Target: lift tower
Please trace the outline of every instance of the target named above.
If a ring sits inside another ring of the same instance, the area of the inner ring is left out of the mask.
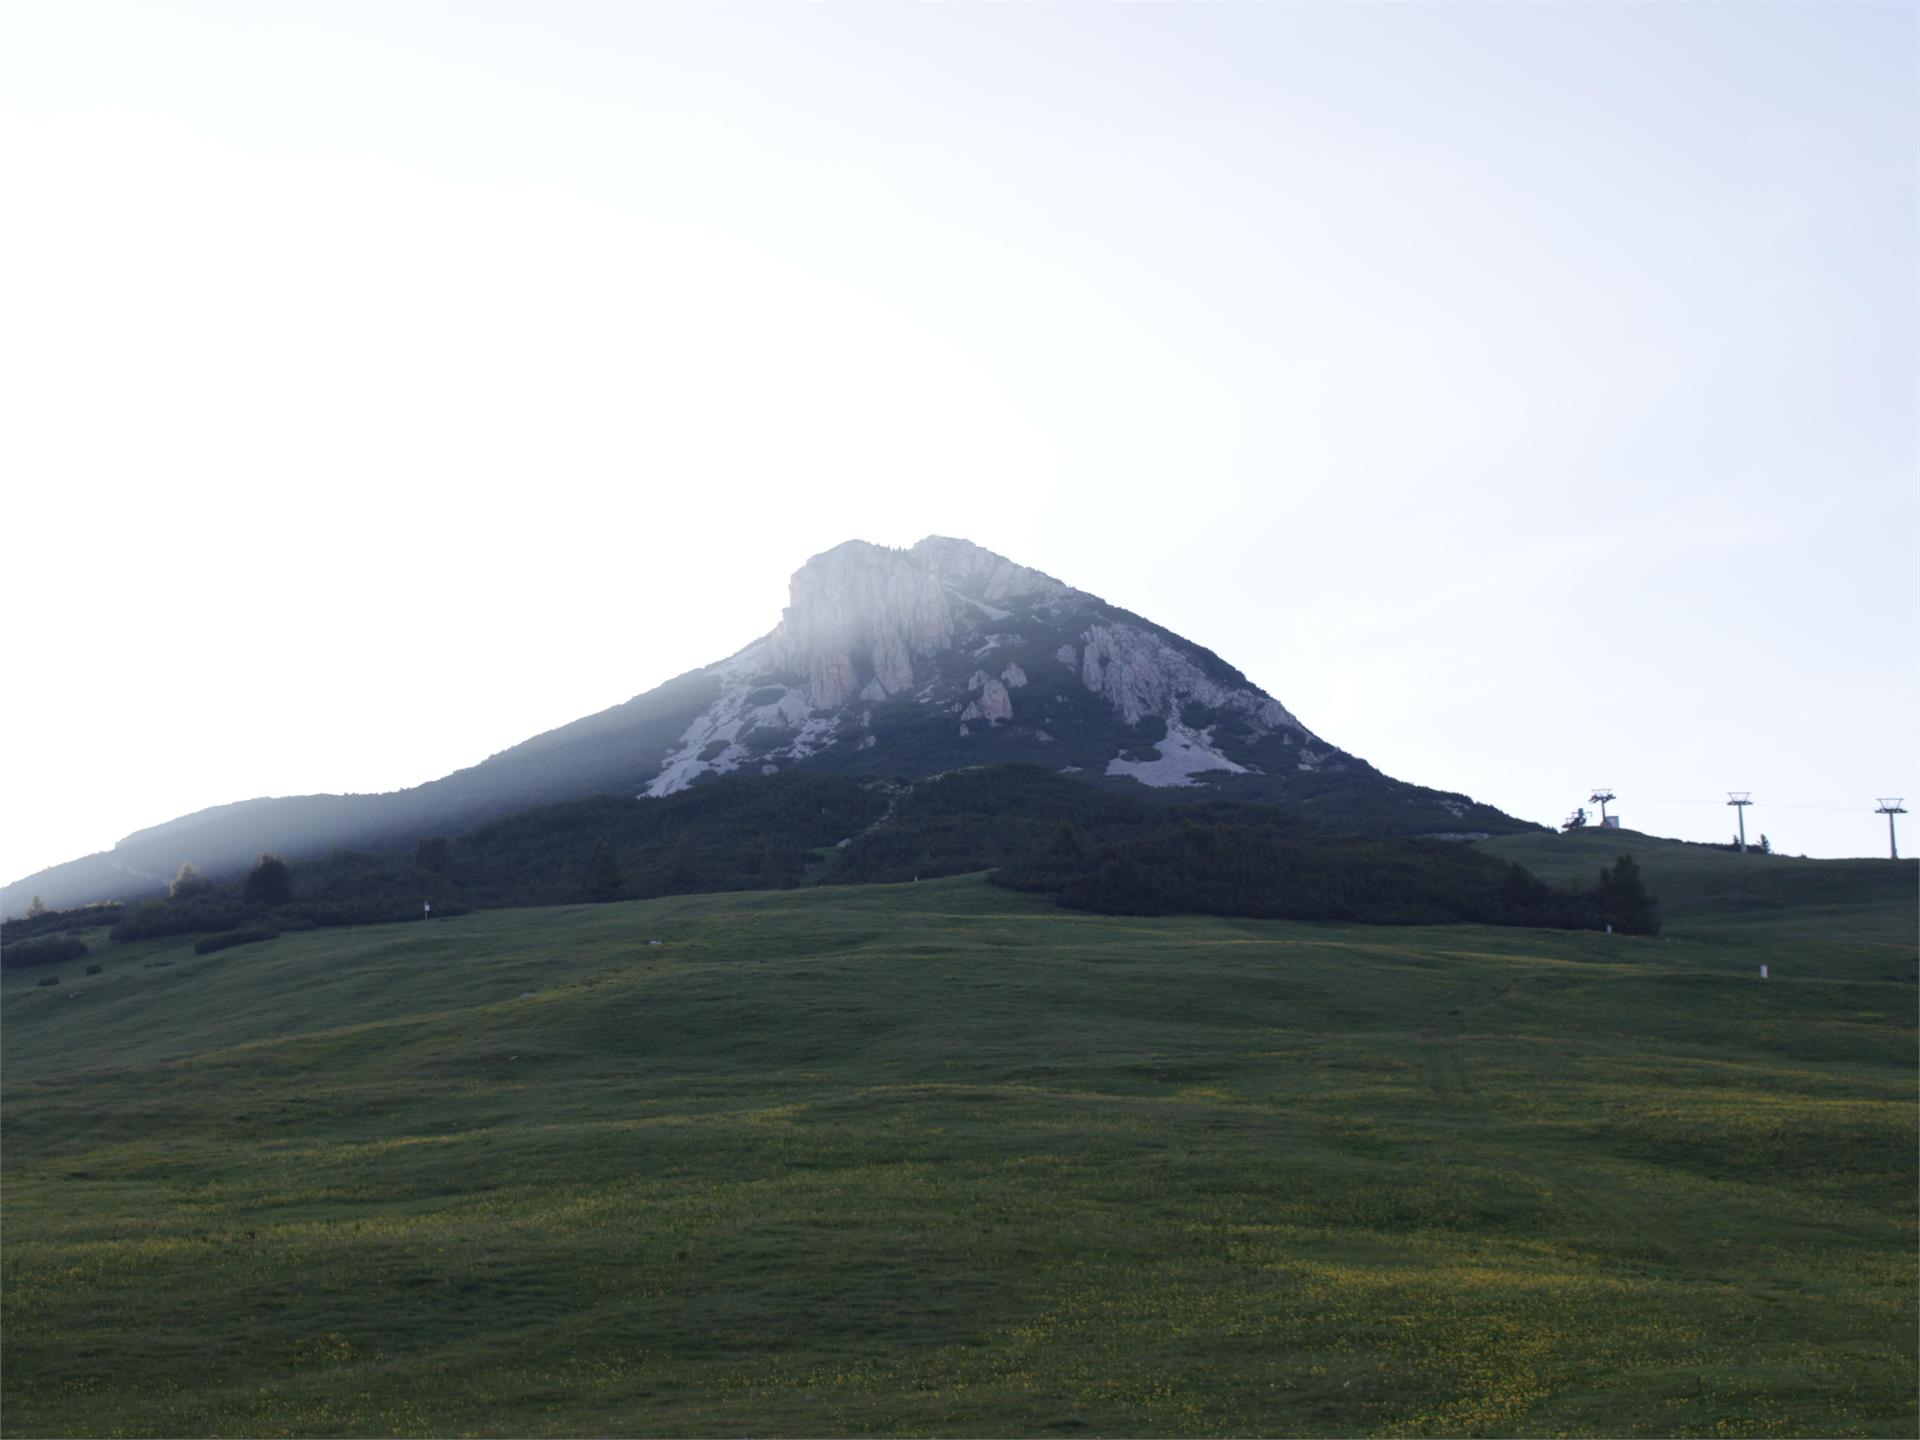
[[[1740,853],[1745,853],[1747,848],[1744,836],[1744,808],[1752,803],[1750,799],[1750,792],[1727,792],[1729,796],[1728,805],[1736,808],[1739,819],[1739,837],[1738,846]]]
[[[1889,827],[1890,858],[1897,860],[1898,856],[1894,817],[1898,814],[1907,813],[1902,804],[1902,797],[1889,798],[1881,797],[1876,813],[1887,815]]]
[[[1606,829],[1610,824],[1606,809],[1607,804],[1616,798],[1610,787],[1596,785],[1588,803],[1599,805],[1601,813],[1601,826]]]

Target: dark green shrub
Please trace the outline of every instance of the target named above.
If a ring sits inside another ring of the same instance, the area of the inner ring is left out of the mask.
[[[169,899],[186,899],[212,890],[212,882],[192,862],[183,862],[169,888]]]
[[[110,933],[110,938],[121,942],[175,935],[206,933],[235,928],[246,920],[246,912],[233,905],[230,899],[223,902],[216,896],[208,895],[181,902],[147,901],[133,908]]]
[[[738,743],[751,755],[761,754],[786,741],[790,733],[775,726],[756,726],[739,737]]]
[[[197,955],[203,955],[240,945],[276,939],[280,932],[260,929],[237,929],[205,936],[195,943],[194,950]]]
[[[87,965],[85,974],[94,975],[102,973],[104,967],[97,963]]]
[[[52,936],[12,942],[0,948],[0,968],[15,969],[74,960],[88,953],[88,943],[76,938],[65,936]]]
[[[282,931],[371,924],[385,924],[419,921],[423,918],[422,901],[415,895],[392,893],[374,893],[364,897],[325,901],[307,900],[275,912],[270,918]],[[466,914],[470,906],[434,899],[432,915],[437,919]],[[569,893],[567,900],[578,899],[577,895]]]
[[[8,920],[0,924],[0,944],[6,944],[35,935],[59,931],[110,926],[118,923],[124,916],[124,907],[116,903],[107,903],[60,911],[47,911],[30,919]]]
[[[60,977],[56,975],[42,978],[36,983],[40,987],[49,987],[58,985],[60,983]]]

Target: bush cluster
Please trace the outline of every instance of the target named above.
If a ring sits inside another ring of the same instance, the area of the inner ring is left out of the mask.
[[[41,965],[60,963],[80,958],[88,953],[89,947],[85,941],[69,936],[49,936],[8,942],[0,946],[0,968],[11,970]]]
[[[123,942],[177,935],[204,933],[238,928],[248,919],[249,911],[236,903],[230,893],[224,897],[217,891],[175,901],[149,900],[134,906],[110,932],[111,940]]]
[[[116,903],[95,905],[59,911],[44,911],[37,915],[19,919],[9,919],[0,924],[0,945],[37,935],[60,931],[105,927],[118,923],[124,914],[124,907]]]

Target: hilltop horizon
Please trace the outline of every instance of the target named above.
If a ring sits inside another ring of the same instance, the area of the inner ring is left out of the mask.
[[[735,676],[722,686],[733,699],[712,702],[704,728],[682,735],[664,750],[658,769],[649,768],[652,757],[635,753],[632,768],[648,795],[671,794],[702,775],[733,772],[751,755],[769,769],[802,759],[832,742],[821,705],[845,712],[861,685],[866,705],[891,699],[912,681],[915,654],[925,669],[935,651],[948,643],[953,628],[1008,617],[994,600],[1040,601],[1062,615],[1079,606],[1136,620],[1129,611],[1114,611],[1095,596],[962,537],[934,534],[898,548],[854,537],[826,548],[802,563],[789,579],[790,602],[772,628],[718,661],[695,667],[624,703],[629,707],[653,694],[692,682],[696,676]],[[1176,663],[1166,641],[1185,647],[1192,659],[1176,661],[1188,678],[1173,682],[1180,693],[1219,702],[1226,693],[1204,673],[1210,669],[1251,698],[1243,703],[1266,707],[1267,723],[1312,745],[1323,745],[1286,710],[1219,657],[1147,621],[1144,630],[1123,624],[1120,631],[1099,630],[1100,636],[1135,634],[1158,651],[1113,652],[1113,639],[1102,639],[1104,660],[1096,661],[1088,650],[1085,675],[1077,648],[1068,667],[1072,690],[1122,686],[1105,697],[1127,724],[1136,728],[1145,712],[1173,720],[1173,730],[1145,737],[1130,730],[1104,762],[1108,774],[1125,774],[1146,784],[1189,785],[1203,771],[1259,771],[1210,746],[1204,735],[1182,722],[1177,701],[1164,680],[1150,681],[1145,692],[1121,675],[1150,675],[1158,664]],[[994,732],[1012,717],[1014,676],[1023,687],[1028,677],[1018,666],[990,676],[968,662],[942,682],[926,671],[920,697],[924,706],[933,686],[956,687],[972,672],[953,705],[962,737],[974,728]],[[386,790],[364,789],[215,801],[135,828],[92,856],[106,856],[186,822],[214,821],[276,799],[316,802],[397,796],[419,787],[401,786]],[[757,671],[797,671],[804,683],[754,707],[742,708]],[[516,750],[546,744],[573,726],[561,725],[495,751],[475,767],[441,773],[450,778],[496,763]],[[795,738],[785,749],[766,746],[767,755],[732,742],[757,725],[762,736],[784,727]],[[1756,806],[1750,837],[1756,846],[1779,827],[1768,825],[1765,799]],[[55,861],[6,883],[9,896],[67,863]],[[1031,747],[1011,753],[1002,745],[997,755],[1044,759],[1048,753]],[[1649,835],[1664,834],[1636,816],[1632,828]],[[1614,813],[1634,809],[1630,790],[1623,801],[1613,801]],[[1080,644],[1088,638],[1084,625],[1060,630],[1063,639],[1071,629]],[[702,758],[723,733],[730,741],[719,753]],[[1029,726],[1045,745],[1058,739],[1040,727]],[[1306,770],[1317,762],[1294,758],[1283,763]],[[856,683],[852,667],[855,650],[863,668]],[[1005,642],[989,630],[988,650]],[[1877,847],[1863,846],[1852,854],[1871,857]],[[1806,853],[1778,840],[1781,853]],[[868,658],[880,645],[880,669]],[[1696,834],[1674,838],[1723,842]],[[1537,822],[1553,827],[1561,817],[1551,816]],[[1103,666],[1113,666],[1111,681],[1102,674]],[[982,712],[983,700],[995,713]]]
[[[613,707],[524,740],[470,767],[403,791],[258,799],[202,808],[126,836],[112,849],[45,868],[0,889],[0,903],[17,910],[33,895],[56,907],[153,891],[185,863],[226,875],[268,850],[299,860],[336,848],[401,848],[511,811],[590,795],[669,796],[724,775],[772,775],[791,770],[912,778],[985,763],[1023,762],[1093,782],[1208,793],[1278,805],[1337,830],[1471,838],[1528,826],[1457,791],[1434,790],[1392,779],[1314,732],[1220,655],[1141,616],[963,539],[931,535],[902,550],[850,539],[810,558],[789,579],[789,602],[770,631],[721,658]]]

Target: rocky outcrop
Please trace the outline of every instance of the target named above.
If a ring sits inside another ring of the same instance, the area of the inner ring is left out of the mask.
[[[963,721],[984,720],[989,722],[1009,720],[1013,715],[1013,706],[1007,687],[1002,681],[981,675],[975,677],[981,692],[978,698],[969,703],[962,714]]]

